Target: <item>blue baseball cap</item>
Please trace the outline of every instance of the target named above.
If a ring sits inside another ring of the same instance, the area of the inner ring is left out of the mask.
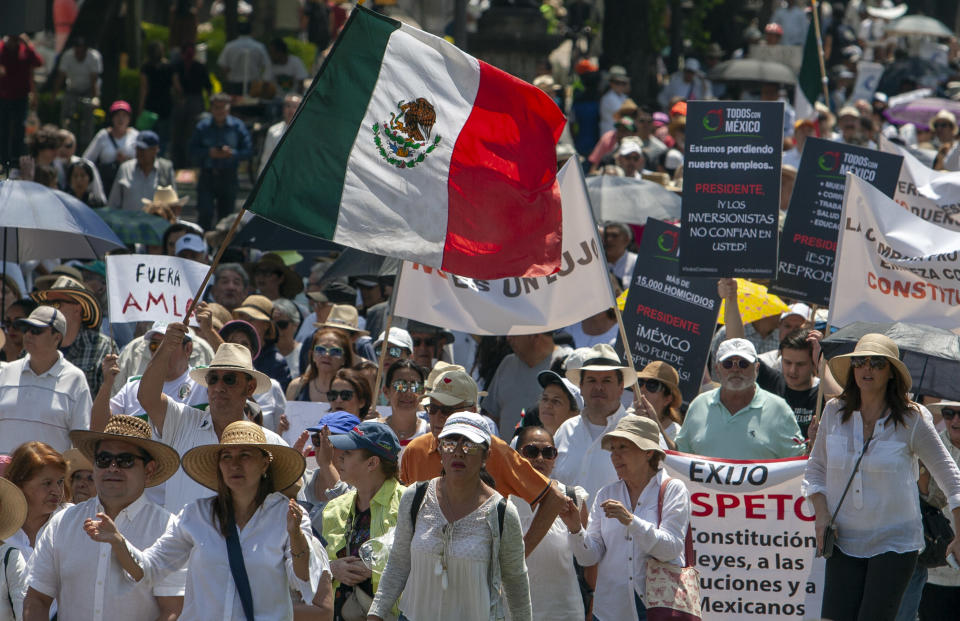
[[[330,441],[334,447],[342,450],[365,449],[382,458],[392,462],[398,462],[401,449],[399,441],[392,429],[386,424],[373,421],[367,421],[359,424],[348,433],[343,435],[331,436]]]
[[[320,432],[324,426],[328,427],[331,434],[346,434],[356,427],[361,424],[361,420],[356,416],[346,411],[339,410],[327,414],[320,419],[316,426],[308,427],[306,431],[315,432]]]
[[[158,134],[149,130],[141,132],[137,135],[135,146],[140,149],[147,149],[159,146],[160,141]]]

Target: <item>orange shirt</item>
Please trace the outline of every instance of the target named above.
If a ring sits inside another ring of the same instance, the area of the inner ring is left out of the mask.
[[[495,481],[497,490],[502,496],[514,495],[532,505],[539,501],[550,485],[550,480],[532,467],[530,463],[501,439],[494,436],[486,464],[486,468]],[[403,484],[409,486],[416,482],[428,480],[440,476],[442,465],[437,441],[432,433],[427,433],[412,440],[406,447],[401,457],[400,468],[400,479]]]

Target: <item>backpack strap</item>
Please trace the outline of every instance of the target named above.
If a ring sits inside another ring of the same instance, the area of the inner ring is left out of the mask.
[[[7,578],[7,573],[9,558],[11,554],[15,549],[15,548],[11,546],[5,552],[3,561],[4,577],[5,578],[8,603],[12,612],[14,608],[10,591],[10,584]]]
[[[417,517],[420,509],[423,503],[429,481],[421,481],[416,483],[413,501],[410,511],[411,526],[412,530],[415,530]]]
[[[498,517],[499,532],[502,537],[504,525],[506,506],[506,498],[501,498],[497,505]]]
[[[686,533],[684,546],[685,562],[684,567],[694,567],[694,554],[692,536],[692,527],[688,522],[688,528]],[[672,479],[665,477],[660,487],[658,498],[658,521],[657,525],[659,529],[662,517],[662,507],[664,494],[667,484]]]

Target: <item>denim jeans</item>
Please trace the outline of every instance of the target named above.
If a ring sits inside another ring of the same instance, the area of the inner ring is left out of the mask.
[[[922,597],[928,574],[927,568],[918,565],[914,571],[901,600],[900,607],[896,617],[896,621],[916,621],[921,598]]]

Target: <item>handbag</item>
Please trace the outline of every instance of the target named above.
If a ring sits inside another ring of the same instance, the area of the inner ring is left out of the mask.
[[[649,621],[701,621],[700,579],[698,570],[694,566],[694,557],[691,528],[689,523],[685,539],[685,565],[682,567],[648,557],[646,567],[646,577],[644,603]],[[663,498],[666,486],[670,479],[665,477],[660,488],[658,499],[658,528],[661,522]]]
[[[923,533],[925,546],[917,560],[918,567],[932,568],[947,565],[946,556],[947,547],[954,537],[950,522],[938,508],[928,503],[921,498],[920,503],[921,520],[923,525]]]
[[[820,556],[828,560],[832,555],[837,536],[837,530],[835,525],[835,521],[850,486],[873,436],[871,435],[865,442],[862,450],[855,464],[836,509],[832,515],[824,534],[824,540],[822,550]]]

